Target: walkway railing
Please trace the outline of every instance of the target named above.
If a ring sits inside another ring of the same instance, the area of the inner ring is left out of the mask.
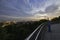
[[[44,35],[47,30],[47,22],[46,22],[44,23],[43,23],[36,28],[25,40],[43,40],[44,39]]]

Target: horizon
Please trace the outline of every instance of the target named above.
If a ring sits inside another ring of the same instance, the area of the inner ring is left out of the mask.
[[[36,20],[45,19],[47,16],[49,19],[53,19],[52,18],[60,16],[60,0],[0,0],[0,21],[6,21],[11,20],[9,21],[18,20],[16,21],[24,20],[28,20],[26,21],[31,20]],[[46,17],[45,18],[45,16],[46,16]]]

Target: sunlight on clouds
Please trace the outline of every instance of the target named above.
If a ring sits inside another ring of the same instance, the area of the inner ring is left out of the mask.
[[[21,20],[19,19],[31,20],[29,19],[33,20],[37,20],[42,18],[46,18],[43,16],[46,16],[50,18],[58,16],[60,16],[60,0],[7,0],[9,1],[5,0],[1,0],[0,3],[0,18],[4,17],[8,19],[9,18],[17,19]]]
[[[46,14],[36,14],[33,16],[37,19],[47,19],[48,15]]]
[[[47,16],[47,14],[36,14],[35,17],[40,17]]]

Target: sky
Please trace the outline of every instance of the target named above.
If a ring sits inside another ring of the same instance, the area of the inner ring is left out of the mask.
[[[23,20],[21,19],[28,20],[37,20],[41,18],[43,18],[43,16],[46,16],[50,18],[60,16],[60,0],[0,0],[0,21],[4,20],[2,21],[9,20],[14,20],[12,19],[17,20]]]

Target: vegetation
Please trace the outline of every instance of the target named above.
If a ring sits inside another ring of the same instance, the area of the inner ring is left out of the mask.
[[[51,20],[52,23],[60,23],[60,16],[58,17],[56,17]]]
[[[48,21],[49,20],[42,19],[44,20],[36,21],[24,22],[18,22],[15,24],[13,23],[9,25],[7,25],[3,27],[1,27],[5,24],[4,23],[0,23],[0,40],[23,40],[31,34],[41,23]],[[59,17],[53,18],[51,21],[51,22],[56,23],[60,22],[60,15]]]
[[[41,24],[42,22],[46,22],[46,20],[39,20],[41,21],[36,21],[32,22],[34,21],[28,22],[18,22],[15,24],[6,25],[5,27],[2,27],[3,23],[0,23],[0,40],[23,40],[35,30],[37,26]]]

